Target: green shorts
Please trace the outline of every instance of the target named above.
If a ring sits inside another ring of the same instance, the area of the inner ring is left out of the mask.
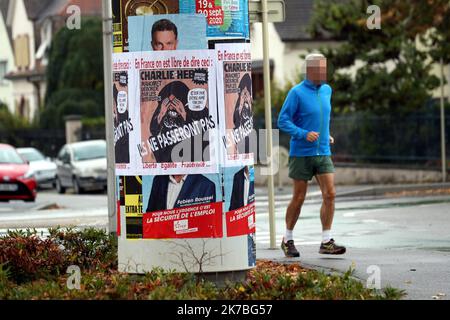
[[[307,181],[311,180],[314,176],[329,173],[334,173],[335,169],[332,160],[330,156],[311,156],[307,157],[289,157],[289,177],[296,180],[302,180]]]

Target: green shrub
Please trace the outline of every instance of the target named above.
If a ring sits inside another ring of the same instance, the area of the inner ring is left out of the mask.
[[[102,229],[89,228],[79,231],[74,230],[70,228],[66,229],[57,228],[48,230],[50,234],[49,239],[60,246],[63,250],[66,262],[70,265],[76,265],[81,268],[97,270],[98,269],[108,269],[117,267],[117,250],[115,247],[114,238]]]

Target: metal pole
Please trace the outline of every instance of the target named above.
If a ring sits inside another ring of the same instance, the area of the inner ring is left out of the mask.
[[[444,98],[444,65],[442,57],[440,60],[441,78],[441,92],[440,107],[441,129],[441,151],[442,173],[442,182],[446,182],[447,169],[446,162],[446,151],[445,130],[445,119]]]
[[[270,241],[270,249],[276,249],[276,238],[275,217],[274,194],[273,158],[272,141],[272,118],[271,109],[270,66],[268,25],[268,9],[267,0],[261,0],[262,8],[262,16],[263,38],[263,61],[264,83],[264,94],[265,114],[265,118],[267,142],[267,153],[269,164],[268,189],[269,211]]]
[[[108,229],[110,234],[116,234],[117,229],[116,210],[116,194],[115,171],[115,161],[114,146],[112,122],[113,117],[112,112],[112,95],[113,97],[112,88],[112,23],[111,0],[102,0],[103,42],[104,74],[105,111],[106,140],[107,142],[107,182],[108,204]]]

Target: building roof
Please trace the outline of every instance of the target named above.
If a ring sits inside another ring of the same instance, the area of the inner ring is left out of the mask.
[[[12,35],[11,26],[8,26],[6,22],[7,20],[8,11],[10,0],[0,0],[0,14],[2,15],[9,38],[11,44],[12,42]]]
[[[39,19],[42,13],[44,13],[47,8],[53,3],[51,2],[59,2],[59,0],[56,1],[52,0],[24,0],[24,4],[27,12],[27,14],[30,20],[35,21]]]
[[[283,22],[274,24],[277,31],[280,37],[283,42],[306,41],[314,40],[308,30],[313,14],[314,4],[314,0],[285,0],[286,10],[286,20]],[[332,38],[325,35],[325,40],[329,40]]]

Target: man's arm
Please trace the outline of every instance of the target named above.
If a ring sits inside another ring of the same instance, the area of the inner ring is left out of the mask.
[[[278,122],[278,127],[283,131],[287,133],[293,137],[296,137],[300,139],[304,139],[307,137],[308,131],[301,128],[295,125],[293,121],[294,116],[296,112],[298,112],[299,107],[299,103],[297,95],[292,88],[291,89],[284,103],[279,115]]]

